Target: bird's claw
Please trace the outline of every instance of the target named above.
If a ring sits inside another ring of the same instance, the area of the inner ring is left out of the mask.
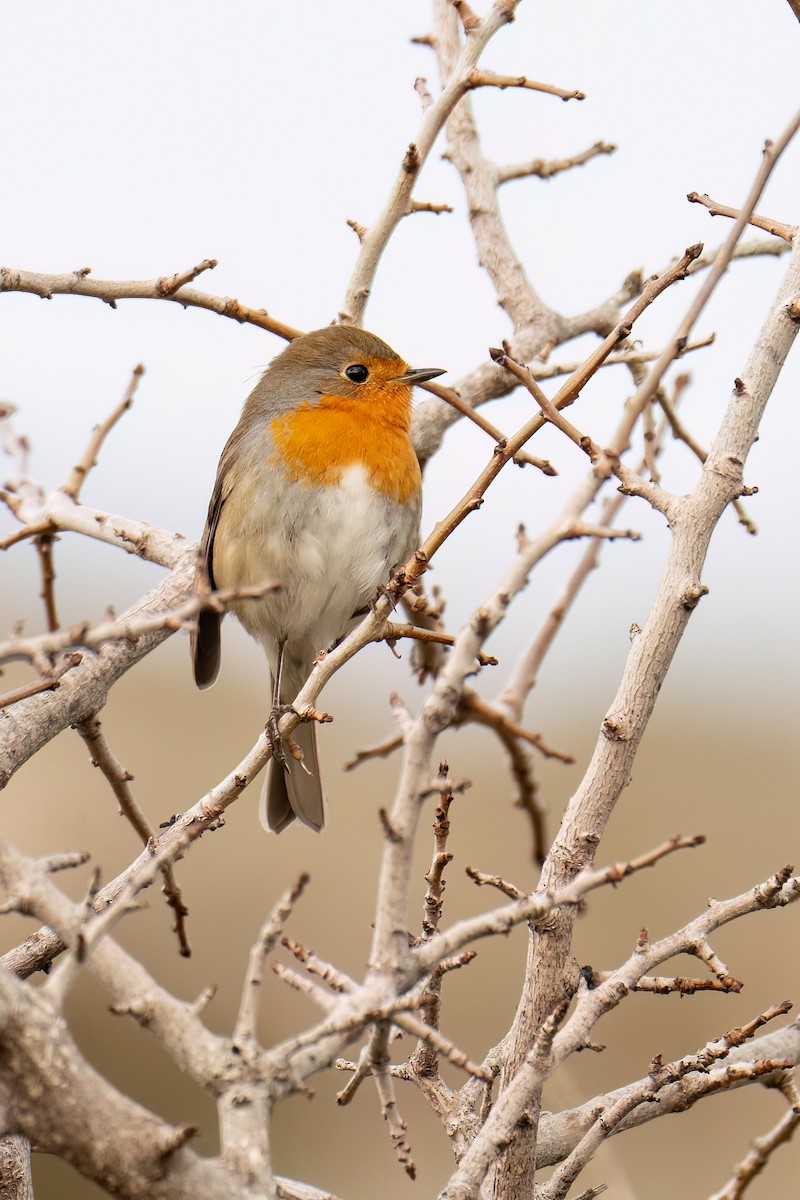
[[[293,706],[289,704],[280,704],[274,706],[271,711],[265,727],[265,731],[270,747],[273,759],[288,769],[287,760],[287,747],[285,739],[281,735],[279,725],[281,718],[289,713],[295,713]]]
[[[399,564],[392,569],[388,582],[379,586],[375,599],[370,603],[370,608],[374,612],[378,601],[385,596],[389,599],[393,612],[397,607],[397,602],[410,585],[403,565]]]

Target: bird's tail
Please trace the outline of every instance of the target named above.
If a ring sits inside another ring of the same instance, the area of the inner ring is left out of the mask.
[[[303,753],[302,762],[294,758],[286,746],[284,764],[272,760],[267,764],[260,799],[259,814],[262,825],[272,832],[279,833],[296,818],[318,833],[325,824],[325,802],[322,790],[318,758],[316,727],[315,723],[303,723],[296,728],[291,736]],[[291,701],[306,680],[293,678],[295,672],[285,670],[283,692]],[[282,693],[281,702],[287,702]]]

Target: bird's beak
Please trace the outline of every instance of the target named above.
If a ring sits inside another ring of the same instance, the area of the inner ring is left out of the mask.
[[[433,368],[411,368],[405,373],[391,381],[407,385],[411,385],[423,383],[440,376],[445,373],[445,369]]]

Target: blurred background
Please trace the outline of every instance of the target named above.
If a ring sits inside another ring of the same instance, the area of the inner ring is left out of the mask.
[[[207,0],[15,7],[3,11],[1,261],[9,267],[63,273],[89,265],[98,279],[148,279],[219,258],[197,285],[310,329],[334,318],[358,249],[346,220],[373,221],[421,119],[415,77],[437,81],[432,53],[408,40],[430,30],[429,5],[208,4]],[[630,269],[661,270],[691,242],[720,243],[728,226],[684,198],[693,189],[738,206],[757,171],[764,139],[778,137],[795,110],[798,24],[787,4],[654,4],[565,2],[555,7],[521,3],[516,22],[493,40],[481,65],[587,92],[582,104],[513,90],[473,96],[486,153],[500,163],[571,155],[602,139],[618,145],[616,154],[550,180],[507,184],[502,207],[519,256],[544,301],[570,314],[615,292]],[[701,911],[708,896],[735,896],[797,856],[798,565],[793,494],[799,374],[796,354],[775,392],[745,476],[760,492],[745,503],[760,532],[752,539],[726,513],[716,534],[703,578],[711,592],[694,614],[598,861],[630,858],[677,832],[705,832],[709,844],[592,898],[577,928],[578,959],[608,969],[629,955],[641,926],[661,937]],[[249,390],[282,343],[266,333],[172,304],[37,297],[2,295],[0,397],[18,406],[17,426],[31,440],[33,472],[49,489],[62,482],[96,424],[118,403],[135,362],[147,366],[133,409],[109,439],[83,493],[87,504],[199,536],[220,450]],[[217,983],[207,1020],[220,1033],[232,1027],[250,943],[279,892],[306,869],[313,879],[286,932],[356,976],[365,965],[381,836],[375,810],[392,795],[396,760],[341,770],[354,751],[393,732],[387,694],[395,689],[414,710],[423,693],[385,647],[371,647],[333,681],[323,703],[337,718],[320,736],[332,817],[324,838],[291,828],[278,843],[259,832],[252,788],[180,866],[194,957],[180,960],[159,895],[118,934],[163,984],[188,999]],[[135,793],[154,825],[190,805],[243,757],[262,726],[269,694],[262,653],[229,621],[221,679],[210,693],[194,692],[185,637],[174,638],[115,688],[102,719],[113,750],[135,777]],[[662,520],[630,501],[619,522],[642,531],[643,541],[608,546],[543,669],[525,720],[577,763],[538,766],[551,831],[582,774],[624,665],[631,622],[644,623],[668,546]],[[476,260],[457,174],[435,151],[415,193],[456,211],[404,221],[384,256],[366,322],[412,363],[447,366],[453,384],[510,331]],[[797,913],[792,909],[731,925],[714,938],[716,950],[745,987],[740,996],[633,997],[595,1030],[605,1054],[578,1056],[553,1082],[545,1103],[561,1109],[645,1074],[654,1053],[677,1058],[798,991]],[[617,1197],[707,1196],[784,1109],[775,1094],[752,1088],[702,1103],[690,1114],[614,1139],[580,1183],[607,1182]],[[138,850],[81,741],[69,730],[20,772],[4,795],[2,833],[28,854],[84,847],[110,879]],[[315,1080],[315,1099],[295,1098],[277,1110],[273,1139],[277,1169],[354,1200],[411,1196],[368,1084],[345,1110],[332,1101],[345,1079],[330,1072]],[[455,631],[512,562],[518,522],[536,533],[559,508],[586,468],[582,454],[546,430],[530,449],[554,460],[559,477],[507,470],[481,509],[443,549],[429,578],[447,597],[447,625]],[[439,753],[472,787],[454,802],[445,919],[452,920],[492,902],[463,876],[466,863],[533,887],[528,826],[516,808],[506,761],[486,731],[446,734]],[[213,1106],[170,1066],[148,1034],[107,1013],[107,999],[86,975],[69,1000],[72,1029],[87,1058],[125,1091],[173,1121],[200,1125],[199,1152],[216,1150]],[[708,445],[786,263],[770,257],[734,264],[695,331],[717,341],[679,365],[693,374],[682,415],[698,439]],[[526,943],[520,930],[446,982],[444,1030],[476,1059],[508,1028],[518,994]],[[162,577],[159,569],[71,535],[55,546],[62,623],[123,609]],[[545,560],[487,648],[501,659],[477,684],[491,698],[541,623],[581,547],[561,547]],[[424,529],[444,514],[486,462],[492,445],[479,431],[458,425],[426,472]],[[43,628],[36,553],[23,543],[0,562],[1,627]],[[419,1170],[416,1194],[435,1195],[452,1169],[448,1142],[410,1088],[398,1096]],[[624,369],[608,368],[586,390],[574,419],[601,442],[632,388]],[[263,1040],[270,1045],[316,1019],[309,1004],[271,978],[264,991]],[[781,162],[758,210],[780,221],[799,222],[800,143]],[[694,293],[692,280],[668,292],[635,331],[646,347],[660,349]],[[59,1162],[36,1159],[36,1200],[100,1195]],[[800,1161],[796,1145],[781,1149],[751,1195],[791,1194]],[[694,486],[698,465],[679,444],[663,458],[664,485],[677,493]],[[529,415],[530,400],[518,394],[485,410],[509,434]],[[426,817],[418,848],[417,922],[432,845]],[[32,927],[5,917],[4,950]],[[570,362],[592,346],[589,339],[552,356]],[[7,670],[3,690],[28,676]],[[88,879],[63,881],[79,896]]]

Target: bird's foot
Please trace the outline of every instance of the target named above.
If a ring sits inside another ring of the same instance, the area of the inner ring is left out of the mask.
[[[394,611],[399,600],[411,585],[404,568],[404,564],[397,564],[392,569],[388,582],[378,588],[376,596],[370,607],[374,611],[376,603],[384,596],[388,598]]]
[[[274,760],[287,768],[287,742],[280,733],[279,724],[282,717],[290,713],[295,713],[293,706],[289,704],[278,704],[273,707],[271,711],[265,727],[265,731]]]

